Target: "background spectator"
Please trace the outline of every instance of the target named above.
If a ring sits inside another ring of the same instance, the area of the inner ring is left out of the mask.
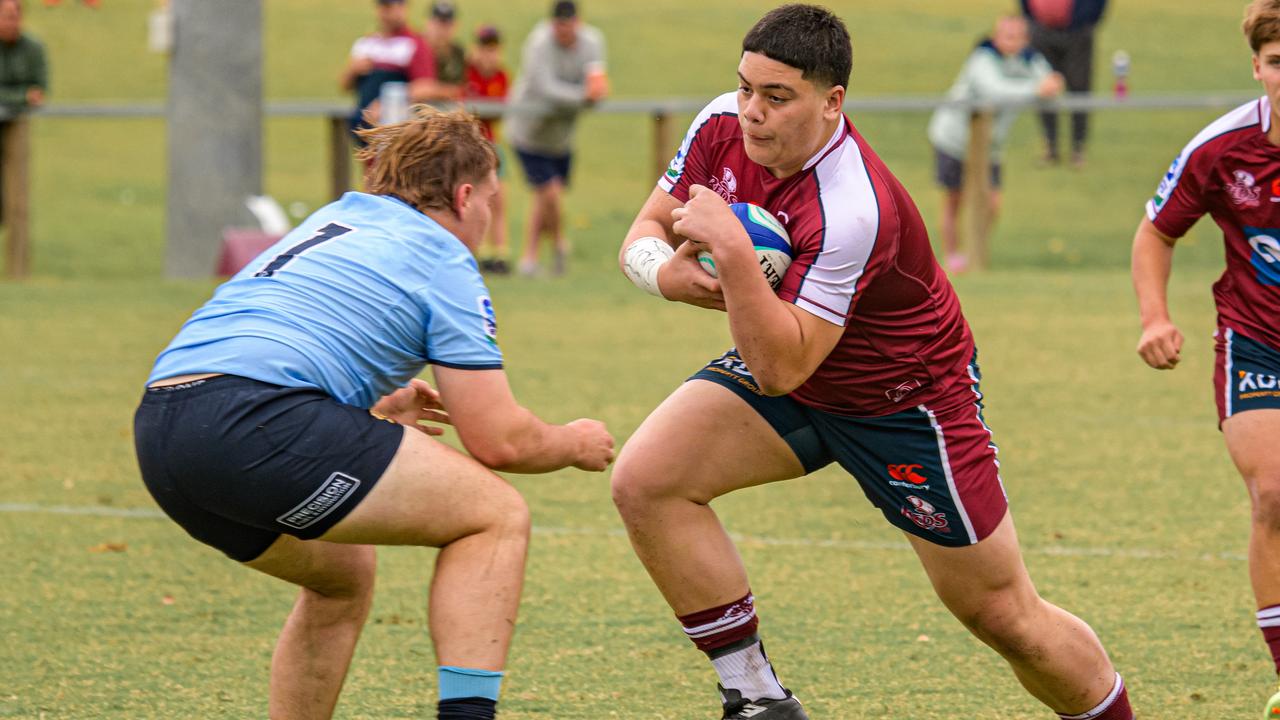
[[[423,35],[423,39],[434,55],[436,66],[436,82],[431,99],[438,100],[460,100],[464,93],[466,56],[463,47],[454,40],[456,33],[456,8],[453,2],[446,0],[436,0],[430,7]]]
[[[468,57],[466,71],[465,100],[504,101],[509,89],[509,79],[502,60],[501,36],[497,28],[491,25],[484,25],[477,30],[474,45]],[[505,216],[505,188],[501,181],[505,171],[506,161],[497,137],[498,123],[497,118],[481,118],[484,135],[494,144],[500,160],[498,171],[500,186],[494,198],[493,217],[487,241],[478,254],[481,271],[502,275],[508,274],[510,270],[508,263],[509,251],[508,233]]]
[[[0,0],[0,105],[5,115],[11,117],[43,104],[48,85],[46,57],[43,44],[22,31],[22,12],[19,0]]]
[[[1107,0],[1020,0],[1024,14],[1031,24],[1031,45],[1046,57],[1052,68],[1064,75],[1067,91],[1074,93],[1091,93],[1092,84],[1095,28],[1102,18]],[[1073,166],[1082,167],[1088,128],[1088,113],[1082,111],[1072,113],[1071,161]],[[1058,147],[1058,112],[1043,112],[1041,115],[1046,143],[1045,161],[1051,165],[1061,162]]]
[[[47,65],[44,47],[40,42],[22,31],[22,12],[19,0],[0,0],[0,112],[0,134],[8,131],[7,125],[14,117],[43,104],[48,86]],[[3,221],[3,202],[0,202],[0,221]],[[0,154],[0,168],[4,159]]]
[[[356,106],[349,122],[352,131],[368,126],[362,118],[367,108],[375,120],[380,114],[379,98],[383,85],[389,82],[408,83],[408,102],[420,102],[430,99],[435,85],[436,68],[434,57],[421,38],[408,27],[405,0],[376,0],[378,30],[357,40],[352,47],[348,61],[340,76],[340,87],[356,93]]]
[[[1063,90],[1063,78],[1054,72],[1045,58],[1029,46],[1027,22],[1021,17],[1010,15],[998,19],[991,37],[982,40],[969,56],[948,94],[950,101],[1008,103],[1055,96]],[[957,229],[964,164],[969,145],[971,108],[964,105],[945,105],[936,110],[929,123],[928,136],[935,150],[936,178],[944,193],[942,208],[941,229],[947,270],[954,273],[966,270],[969,258],[959,250]],[[1007,107],[997,111],[992,131],[990,151],[991,173],[990,213],[993,224],[1000,208],[1001,163],[1003,144],[1016,117],[1017,109]]]
[[[509,136],[533,192],[525,243],[520,263],[521,274],[532,276],[538,273],[539,244],[544,235],[552,239],[554,250],[554,274],[562,274],[566,269],[567,249],[562,220],[562,196],[570,176],[573,130],[581,108],[604,98],[609,91],[605,69],[605,42],[600,31],[581,22],[573,0],[558,0],[553,6],[551,19],[537,24],[526,40],[522,55],[521,74],[512,91],[512,104],[518,106],[507,118]]]

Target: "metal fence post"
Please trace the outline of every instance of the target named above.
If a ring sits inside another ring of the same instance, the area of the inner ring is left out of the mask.
[[[19,115],[3,124],[2,139],[3,166],[0,173],[3,196],[3,223],[6,229],[6,258],[7,276],[11,279],[25,279],[30,273],[29,214],[29,121],[25,115]]]
[[[975,269],[982,270],[988,268],[990,256],[988,240],[992,222],[991,213],[991,138],[993,126],[993,113],[988,110],[980,110],[972,113],[970,121],[970,133],[963,175],[962,194],[964,198],[962,205],[967,208],[965,242],[970,252]]]

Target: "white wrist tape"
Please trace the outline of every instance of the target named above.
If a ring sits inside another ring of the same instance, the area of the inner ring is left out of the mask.
[[[628,246],[625,252],[623,265],[625,274],[636,286],[657,297],[664,297],[659,288],[657,279],[659,268],[674,255],[674,251],[668,243],[656,237],[646,236],[635,241]]]

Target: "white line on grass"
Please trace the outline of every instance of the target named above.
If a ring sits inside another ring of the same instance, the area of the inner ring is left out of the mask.
[[[1247,555],[1236,552],[1189,553],[1141,548],[1050,546],[1023,546],[1023,553],[1034,555],[1212,562],[1217,561],[1246,561]],[[779,547],[818,548],[842,550],[875,551],[909,551],[912,547],[905,541],[869,541],[797,538],[779,538],[731,533],[733,539],[740,543]],[[154,519],[167,518],[162,511],[146,508],[121,508],[87,505],[76,506],[15,503],[0,503],[0,513],[25,514],[51,514]],[[626,537],[626,533],[621,529],[577,528],[534,526],[534,535],[559,536]]]

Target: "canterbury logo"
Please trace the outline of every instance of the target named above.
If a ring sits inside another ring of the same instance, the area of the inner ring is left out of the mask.
[[[753,704],[748,704],[737,713],[734,717],[750,718],[761,714],[767,711],[768,708]]]
[[[908,482],[919,485],[928,482],[927,478],[917,472],[923,466],[919,464],[891,464],[886,467],[890,477],[896,480]]]

